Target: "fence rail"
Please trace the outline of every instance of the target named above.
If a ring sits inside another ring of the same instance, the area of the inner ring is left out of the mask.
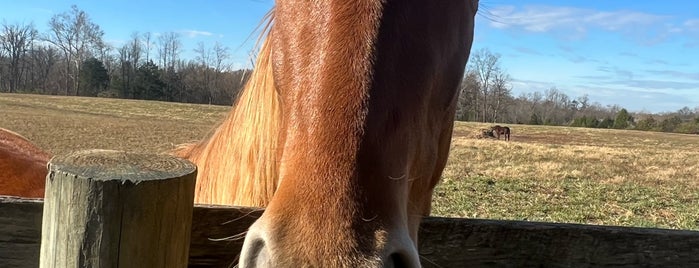
[[[85,256],[94,256],[89,262],[98,266],[116,254],[105,254],[102,250],[121,247],[116,255],[129,260],[142,259],[134,266],[173,267],[171,262],[190,267],[232,267],[236,263],[246,229],[262,214],[262,209],[218,206],[192,206],[194,179],[194,165],[176,160],[145,156],[108,153],[81,155],[68,159],[77,166],[53,159],[47,187],[46,204],[40,199],[24,199],[0,196],[0,267],[39,267],[41,261],[44,267],[73,267],[76,261],[83,263]],[[419,249],[424,267],[699,267],[699,232],[693,231],[585,225],[430,217],[423,220],[419,235]],[[121,244],[130,239],[136,239],[134,244]],[[65,237],[76,240],[76,243],[65,242]],[[42,220],[45,240],[42,246]],[[126,255],[122,252],[140,250]],[[128,174],[140,174],[136,179]],[[142,172],[134,172],[138,168],[144,168]],[[143,176],[144,172],[155,177]]]
[[[424,267],[699,267],[699,232],[693,231],[546,223],[429,217],[423,221],[420,234],[420,249]],[[259,209],[235,207],[195,206],[193,212],[192,233],[189,252],[189,267],[228,267],[235,262],[242,243],[240,236],[254,220],[263,213]],[[0,267],[38,267],[41,238],[41,228],[43,204],[42,200],[0,197]]]

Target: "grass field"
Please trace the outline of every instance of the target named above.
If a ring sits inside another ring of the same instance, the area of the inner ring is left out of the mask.
[[[488,124],[456,122],[451,156],[442,181],[435,192],[433,214],[442,216],[560,222],[699,230],[699,136],[664,133],[541,126],[512,125],[512,142],[475,138],[480,128],[488,128]],[[201,139],[225,114],[230,107],[112,99],[0,94],[0,126],[22,134],[43,148],[57,154],[83,149],[101,148],[143,152],[164,152],[181,143]]]

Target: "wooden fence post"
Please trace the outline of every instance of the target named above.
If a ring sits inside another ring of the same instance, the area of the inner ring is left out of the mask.
[[[56,157],[49,162],[43,217],[40,259],[40,267],[186,267],[188,262],[196,170],[196,166],[187,161],[164,155],[140,154],[101,150],[89,150]]]

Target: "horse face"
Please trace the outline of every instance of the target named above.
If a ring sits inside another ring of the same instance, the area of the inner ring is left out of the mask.
[[[472,43],[474,18],[478,1],[366,1],[319,1],[311,3],[279,0],[274,12],[275,19],[270,35],[273,46],[274,75],[282,106],[282,125],[278,148],[280,156],[278,189],[263,215],[250,229],[246,237],[240,261],[241,267],[418,267],[417,232],[421,218],[429,214],[432,191],[446,163],[459,85]]]

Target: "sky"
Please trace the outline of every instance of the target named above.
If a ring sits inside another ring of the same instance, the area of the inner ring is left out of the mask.
[[[573,98],[584,96],[605,106],[615,104],[634,112],[672,112],[686,106],[692,109],[699,106],[699,2],[692,0],[639,1],[623,0],[574,0],[564,1],[542,0],[481,0],[472,51],[486,49],[499,55],[501,68],[512,77],[512,94],[516,97],[523,94],[555,88]],[[232,66],[236,68],[250,66],[250,52],[256,40],[255,30],[264,16],[274,3],[270,0],[194,1],[134,0],[72,0],[0,0],[0,19],[8,23],[33,23],[40,32],[47,32],[49,19],[56,14],[69,11],[72,4],[85,11],[105,33],[104,39],[116,48],[124,45],[135,32],[141,33],[150,32],[155,36],[169,32],[180,33],[183,45],[183,58],[194,58],[194,50],[200,42],[211,48],[216,41],[230,49]]]

